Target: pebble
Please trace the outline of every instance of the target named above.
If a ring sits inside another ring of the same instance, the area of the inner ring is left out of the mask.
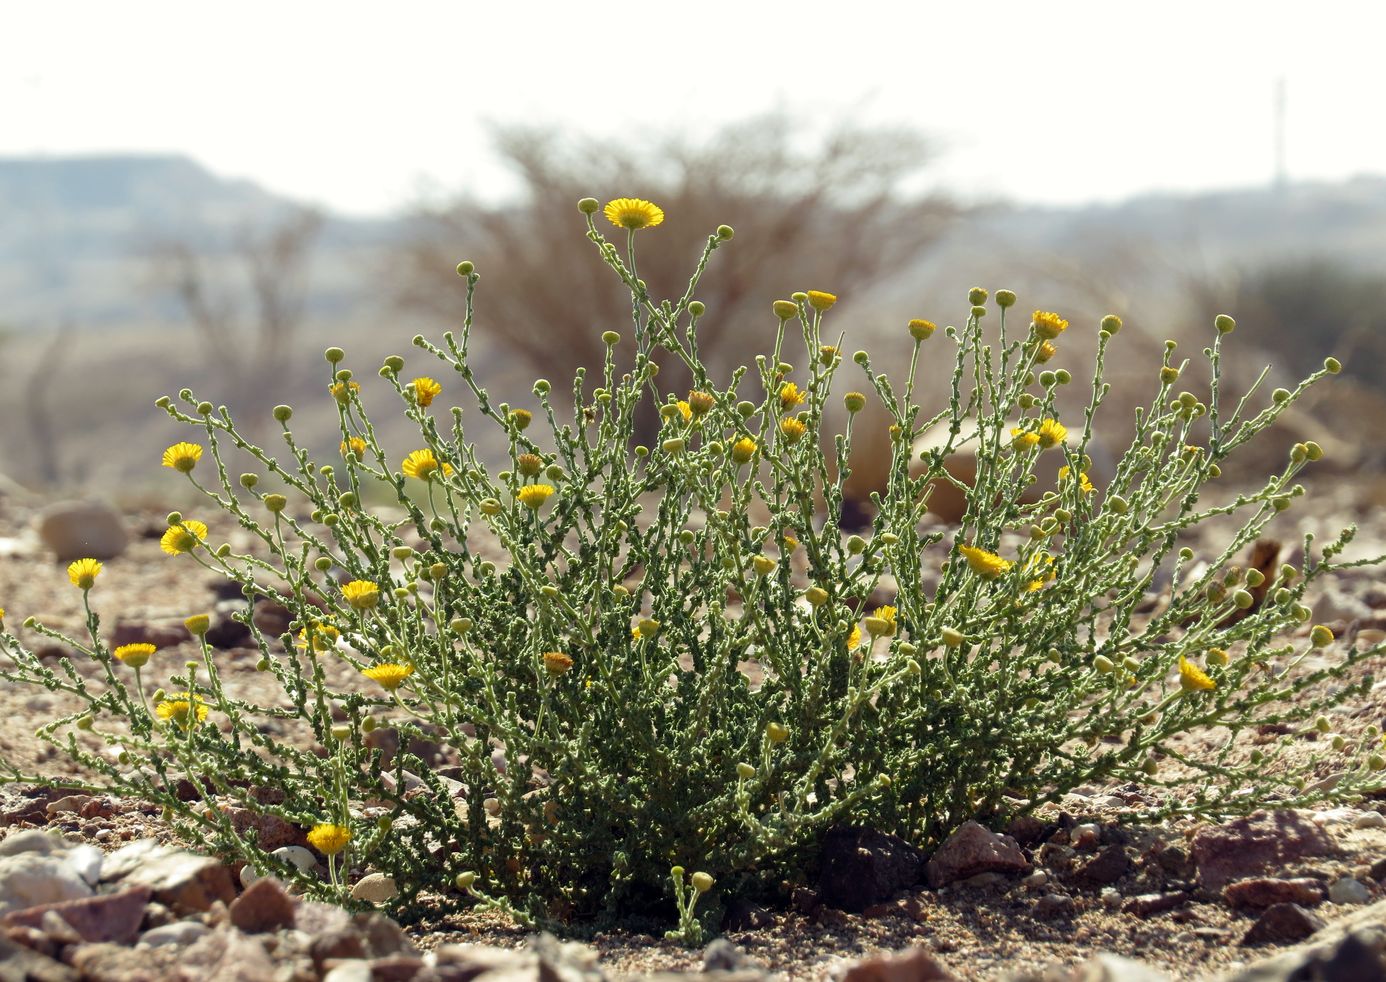
[[[1123,900],[1121,893],[1117,889],[1110,887],[1106,887],[1101,891],[1100,898],[1105,907],[1111,910],[1115,910],[1121,907]]]
[[[1041,888],[1047,884],[1049,880],[1049,874],[1043,870],[1036,870],[1021,881],[1022,886],[1030,890],[1036,890]]]
[[[81,558],[110,559],[120,555],[127,547],[129,539],[121,514],[108,504],[97,501],[68,501],[54,504],[43,510],[34,520],[36,531],[43,544],[61,563]]]
[[[386,874],[378,872],[374,872],[367,875],[354,885],[351,892],[353,899],[374,903],[382,903],[393,899],[399,892],[394,879]]]
[[[205,924],[192,920],[183,920],[150,929],[140,936],[139,945],[155,948],[169,945],[188,946],[212,931]]]
[[[1351,877],[1343,877],[1333,882],[1329,887],[1328,893],[1330,901],[1336,904],[1364,904],[1370,901],[1371,895],[1370,889],[1366,885]]]
[[[66,860],[65,856],[26,852],[0,858],[0,914],[42,904],[81,899],[92,895],[92,887]]]
[[[1088,849],[1095,848],[1100,841],[1101,829],[1096,823],[1083,823],[1074,827],[1070,833],[1072,845],[1077,849]]]
[[[1365,812],[1354,819],[1352,824],[1355,829],[1369,829],[1386,827],[1386,817],[1378,812],[1370,811],[1372,812]]]

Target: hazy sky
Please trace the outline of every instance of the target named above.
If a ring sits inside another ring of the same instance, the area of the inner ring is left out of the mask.
[[[0,155],[157,151],[187,152],[221,175],[252,178],[271,189],[359,214],[397,207],[425,184],[501,196],[508,184],[488,152],[485,121],[526,121],[590,131],[619,141],[670,128],[694,135],[725,120],[778,106],[830,120],[846,113],[917,127],[942,143],[937,180],[955,191],[1051,202],[1109,199],[1147,190],[1235,186],[1268,182],[1273,172],[1273,93],[1277,77],[1286,78],[1288,170],[1292,180],[1386,173],[1386,87],[1379,52],[1386,16],[1381,0],[1290,2],[1003,2],[907,3],[726,0],[562,3],[318,2],[23,2],[11,0],[0,11]]]

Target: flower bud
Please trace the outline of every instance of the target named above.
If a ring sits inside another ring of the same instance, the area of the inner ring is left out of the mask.
[[[1312,646],[1316,648],[1320,648],[1325,647],[1333,642],[1334,636],[1330,628],[1324,625],[1315,625],[1310,632],[1310,638]]]
[[[502,508],[501,503],[496,499],[492,497],[487,497],[479,502],[478,506],[481,512],[486,515],[491,516],[499,514]]]
[[[997,305],[1003,308],[1008,308],[1014,305],[1017,301],[1017,296],[1013,291],[1006,289],[1001,289],[995,293],[994,298]]]
[[[774,570],[776,565],[775,561],[762,554],[754,556],[751,562],[756,573],[761,576],[766,576]]]
[[[191,635],[198,637],[204,636],[210,628],[210,617],[206,614],[196,614],[185,619],[184,623],[185,627]]]
[[[201,415],[210,415],[214,409],[213,403],[206,401],[201,401],[196,407],[196,411]]]
[[[749,780],[753,778],[756,772],[754,767],[748,763],[742,762],[736,765],[736,770],[739,778],[743,780]]]
[[[1243,589],[1239,589],[1233,592],[1232,598],[1234,605],[1239,609],[1245,610],[1250,608],[1254,604],[1255,600],[1254,596],[1248,591]]]
[[[403,370],[405,363],[403,358],[397,355],[391,355],[384,359],[383,367],[393,373],[397,373]]]
[[[290,406],[281,404],[274,407],[272,414],[274,419],[281,423],[287,423],[292,417],[293,411]]]
[[[988,292],[985,288],[976,287],[969,289],[968,297],[969,303],[975,307],[984,304],[988,297]]]
[[[908,323],[908,328],[911,335],[915,341],[921,342],[929,338],[936,331],[936,325],[929,321],[921,319],[911,319]]]
[[[790,319],[797,315],[798,311],[797,304],[791,301],[785,300],[775,300],[772,305],[773,311],[777,318],[782,321]]]
[[[1326,371],[1330,374],[1338,374],[1342,368],[1341,362],[1337,359],[1331,356],[1326,358],[1323,364]]]
[[[620,334],[613,330],[608,330],[602,333],[602,340],[608,347],[615,346],[620,340]]]
[[[326,349],[324,353],[325,360],[331,364],[335,365],[341,362],[345,358],[345,353],[342,348],[333,346]]]
[[[1101,319],[1100,326],[1100,330],[1104,331],[1113,336],[1119,333],[1123,325],[1123,321],[1119,316],[1112,314],[1108,314]]]
[[[264,495],[263,502],[266,508],[272,513],[278,514],[283,511],[287,504],[287,499],[284,495],[272,493]]]
[[[827,591],[816,585],[805,590],[804,595],[805,599],[814,607],[820,607],[827,603],[829,596]]]
[[[862,393],[853,391],[845,394],[843,398],[845,407],[849,413],[855,414],[864,408],[866,401],[865,397]]]
[[[1096,671],[1102,674],[1106,674],[1112,672],[1115,666],[1111,659],[1102,655],[1097,655],[1093,661],[1093,666]]]
[[[1309,461],[1317,461],[1322,459],[1324,455],[1324,450],[1316,441],[1308,441],[1303,445],[1305,446],[1306,456]]]
[[[790,732],[786,727],[777,722],[769,722],[766,728],[766,735],[769,741],[773,744],[783,743],[789,738]]]
[[[471,889],[477,878],[477,873],[470,871],[465,871],[458,874],[455,880],[455,884],[458,890],[467,891]]]
[[[700,317],[704,314],[706,309],[704,303],[697,300],[689,301],[687,308],[690,314],[694,317]]]
[[[1226,666],[1229,661],[1229,654],[1225,649],[1215,647],[1208,650],[1206,657],[1206,661],[1209,666],[1216,667]]]
[[[1234,319],[1230,316],[1225,314],[1220,314],[1215,317],[1214,324],[1217,331],[1221,334],[1229,334],[1235,329],[1236,323]]]
[[[708,873],[699,871],[692,874],[690,881],[694,890],[701,894],[711,890],[715,882],[714,878]]]
[[[948,626],[944,626],[941,631],[941,636],[945,645],[949,647],[958,647],[964,642],[965,638],[964,634],[955,628]]]
[[[867,544],[866,540],[859,535],[854,534],[848,538],[846,543],[849,554],[854,555],[858,555],[865,551]]]
[[[681,453],[685,448],[685,441],[681,438],[672,438],[662,442],[662,449],[666,452],[672,454]]]
[[[1160,371],[1160,378],[1163,383],[1168,384],[1173,384],[1179,377],[1179,370],[1171,366],[1163,366]]]
[[[590,197],[585,197],[580,199],[577,206],[580,212],[585,215],[592,215],[598,210],[600,206],[597,199]]]
[[[338,724],[331,727],[330,733],[333,739],[339,742],[346,742],[350,740],[352,731],[350,726],[343,724]]]
[[[716,229],[716,234],[718,239],[724,241],[730,241],[734,236],[734,229],[730,226],[723,224]]]

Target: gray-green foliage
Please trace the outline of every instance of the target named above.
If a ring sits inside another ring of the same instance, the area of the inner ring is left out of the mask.
[[[1087,412],[1063,439],[1054,397],[1070,373],[1038,368],[1044,337],[1061,340],[1066,321],[1040,312],[1016,325],[1006,291],[993,309],[978,289],[962,329],[912,322],[916,355],[900,379],[876,373],[864,351],[844,362],[824,293],[775,302],[769,353],[727,379],[710,378],[698,358],[699,279],[732,230],[712,234],[682,297],[648,297],[636,271],[634,231],[619,248],[598,231],[588,206],[588,237],[631,295],[631,329],[608,333],[601,379],[576,374],[570,419],[539,380],[523,412],[484,390],[467,363],[478,274],[466,263],[467,315],[459,332],[415,344],[444,389],[436,406],[394,357],[380,371],[441,468],[408,478],[377,440],[337,349],[327,352],[343,437],[365,446],[326,466],[295,442],[287,406],[275,410],[287,451],[275,456],[249,442],[228,415],[187,393],[159,405],[203,433],[209,457],[187,477],[261,543],[254,555],[206,542],[170,562],[201,562],[256,593],[283,594],[297,619],[283,638],[253,635],[285,698],[270,706],[228,698],[211,648],[168,681],[207,701],[206,724],[158,719],[101,637],[95,613],[78,651],[105,664],[106,685],[92,686],[63,662],[55,671],[5,633],[6,679],[72,693],[85,707],[43,731],[95,775],[90,784],[160,803],[188,833],[268,869],[274,864],[218,805],[226,801],[302,824],[349,825],[348,865],[391,872],[408,902],[422,890],[474,897],[535,921],[656,910],[690,938],[728,895],[803,875],[821,833],[835,823],[865,823],[929,845],[975,814],[1000,820],[1038,807],[1085,783],[1137,781],[1162,793],[1161,811],[1209,815],[1353,796],[1378,786],[1382,760],[1363,745],[1317,751],[1340,773],[1336,785],[1308,785],[1280,742],[1246,753],[1255,727],[1305,720],[1370,684],[1351,668],[1382,648],[1333,650],[1329,667],[1298,666],[1323,633],[1301,639],[1308,585],[1332,569],[1351,532],[1265,582],[1233,561],[1300,492],[1294,478],[1320,451],[1304,443],[1264,486],[1227,504],[1200,506],[1200,491],[1222,462],[1337,365],[1331,362],[1292,392],[1228,398],[1219,371],[1231,320],[1224,318],[1208,351],[1213,382],[1205,398],[1174,391],[1182,367],[1168,346],[1132,444],[1102,488],[1089,486],[1086,452],[1104,394],[1103,363],[1121,321],[1104,319]],[[847,393],[847,426],[829,433],[826,410],[844,371],[893,418],[892,463],[870,535],[845,537],[837,530],[860,393]],[[923,524],[931,482],[957,480],[944,465],[971,438],[978,466],[960,527]],[[931,416],[914,401],[924,346],[951,352],[951,401]],[[1233,516],[1225,549],[1196,559],[1179,537],[1206,520]],[[658,347],[686,363],[696,392],[664,392],[648,357]],[[467,432],[497,426],[508,436],[509,459],[500,470],[479,457]],[[646,399],[663,407],[656,446],[634,446],[634,417]],[[407,750],[414,738],[437,740],[456,754],[444,776]],[[224,462],[231,447],[252,455],[279,491],[264,493],[258,473],[234,480]],[[1170,738],[1215,727],[1222,741],[1211,755],[1186,757]],[[377,726],[397,727],[402,748],[386,771],[366,735]],[[413,668],[396,693],[355,672],[381,663]],[[89,751],[72,736],[80,725],[127,751],[118,761]],[[384,487],[408,517],[383,519],[360,504]],[[348,602],[347,581],[378,587],[378,604]],[[354,668],[345,691],[328,683],[330,659]],[[1056,490],[1025,500],[1036,475],[1048,481],[1066,466]],[[922,457],[911,448],[932,428],[944,434]]]

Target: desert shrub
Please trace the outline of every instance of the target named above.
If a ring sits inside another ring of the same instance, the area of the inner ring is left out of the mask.
[[[704,319],[718,316],[697,299],[708,262],[734,238],[725,225],[709,236],[684,291],[656,300],[638,276],[636,243],[658,237],[659,209],[628,198],[607,205],[619,241],[602,234],[596,201],[583,199],[588,238],[631,299],[630,329],[604,332],[600,375],[575,374],[571,419],[555,410],[548,380],[504,402],[484,388],[467,363],[479,274],[463,262],[468,301],[459,332],[414,341],[426,368],[391,356],[378,373],[420,432],[419,447],[400,459],[378,443],[341,349],[328,349],[324,394],[339,406],[343,459],[316,461],[294,440],[289,406],[274,409],[286,450],[276,455],[251,443],[228,413],[185,391],[158,404],[202,436],[168,449],[164,461],[261,543],[255,552],[212,542],[202,521],[174,513],[163,544],[174,562],[202,564],[257,594],[280,594],[296,618],[282,637],[267,637],[245,617],[283,698],[263,705],[229,695],[202,616],[189,619],[199,656],[177,666],[163,653],[108,647],[99,630],[100,564],[81,560],[70,572],[90,611],[88,640],[63,639],[102,666],[104,685],[89,684],[65,661],[53,668],[5,632],[6,680],[69,693],[84,705],[41,731],[90,773],[89,785],[159,803],[183,833],[329,895],[366,868],[394,876],[402,909],[423,891],[497,905],[521,919],[580,923],[653,910],[692,940],[730,897],[801,875],[826,828],[863,823],[930,845],[972,816],[1000,820],[1032,811],[1086,782],[1138,781],[1162,792],[1154,814],[1213,815],[1352,798],[1380,787],[1384,761],[1367,742],[1317,743],[1310,764],[1333,769],[1337,780],[1309,783],[1286,741],[1249,747],[1256,729],[1302,722],[1371,685],[1354,667],[1383,647],[1338,649],[1325,626],[1306,631],[1305,589],[1337,567],[1351,529],[1320,550],[1307,537],[1301,568],[1239,570],[1234,558],[1302,493],[1295,476],[1322,451],[1305,442],[1259,488],[1211,506],[1199,498],[1222,464],[1339,365],[1331,359],[1293,390],[1229,396],[1220,371],[1233,320],[1221,315],[1207,355],[1213,383],[1204,397],[1176,390],[1185,366],[1168,343],[1131,443],[1102,489],[1091,485],[1084,456],[1107,388],[1102,371],[1121,320],[1103,318],[1086,413],[1061,423],[1054,395],[1075,380],[1060,364],[1066,320],[1048,311],[1016,319],[1014,294],[973,289],[961,329],[911,320],[914,358],[888,376],[832,328],[833,294],[810,290],[766,305],[766,353],[722,379],[705,370],[698,345]],[[893,418],[889,481],[868,537],[838,532],[855,415],[876,399]],[[228,803],[312,828],[311,843],[331,859],[327,882],[276,861],[233,819]],[[975,432],[977,468],[960,526],[924,526],[927,492],[955,443]],[[952,398],[928,418],[913,399],[924,364],[947,367]],[[499,427],[510,449],[502,467],[479,458],[468,436],[478,427]],[[1210,520],[1229,529],[1222,549],[1200,558],[1180,537]],[[692,389],[668,391],[650,357],[660,350],[686,366]],[[654,404],[661,427],[651,446],[637,444],[634,422],[641,404]],[[1183,753],[1176,738],[1203,730],[1225,735],[1211,755]],[[229,446],[254,456],[262,469],[233,478],[222,462]],[[849,413],[842,433],[822,433],[825,407],[839,397]],[[446,773],[410,750],[421,739],[451,752]],[[362,507],[369,487],[389,488],[397,514]],[[919,463],[910,460],[920,435],[937,427],[945,434]],[[400,750],[387,759],[372,732],[394,727]],[[1035,476],[1057,477],[1057,490],[1022,501]],[[84,729],[119,752],[114,760],[76,739]]]

